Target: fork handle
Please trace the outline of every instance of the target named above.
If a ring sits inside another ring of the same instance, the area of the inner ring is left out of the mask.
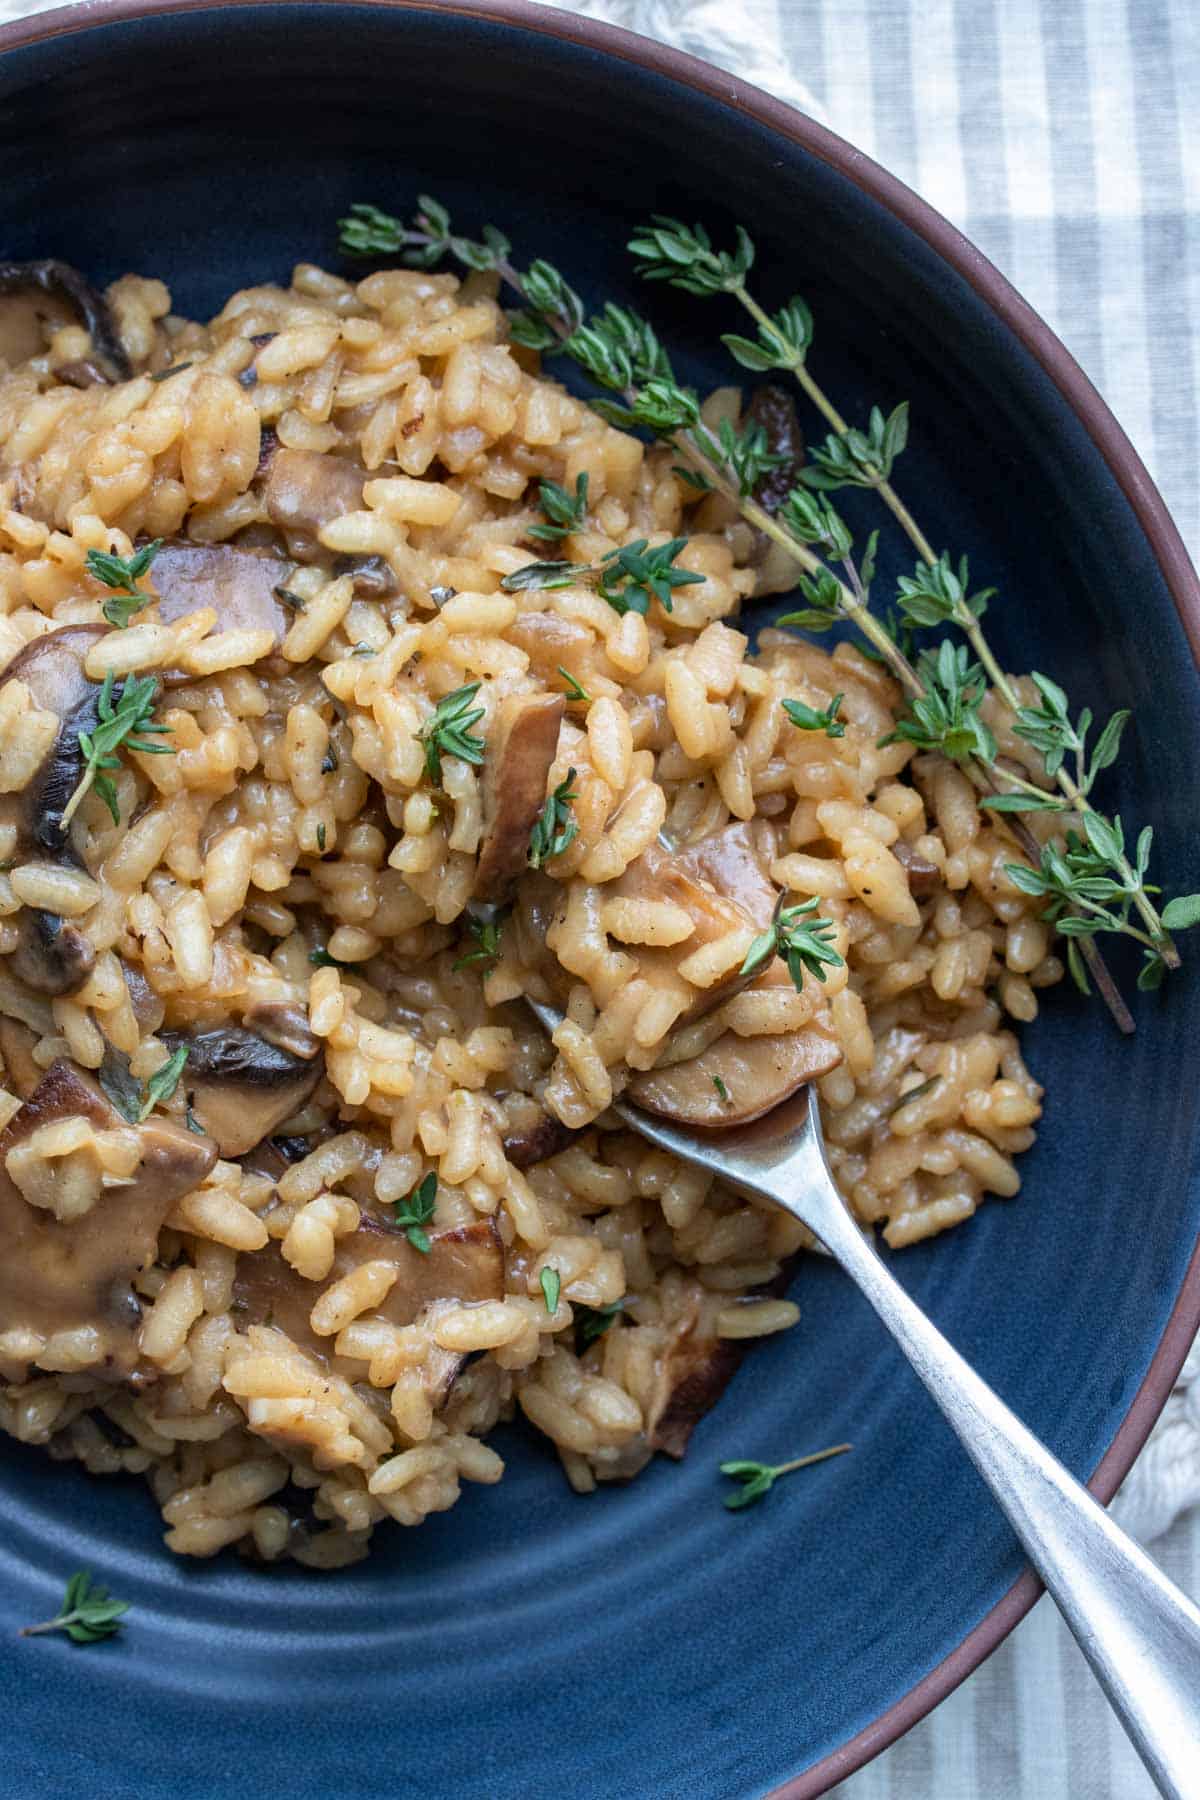
[[[900,1286],[854,1224],[839,1198],[814,1228],[875,1309],[951,1425],[998,1502],[1067,1623],[1158,1788],[1170,1800],[1197,1800],[1200,1795],[1200,1612],[962,1358]]]

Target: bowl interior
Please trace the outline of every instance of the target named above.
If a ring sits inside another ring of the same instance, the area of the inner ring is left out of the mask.
[[[514,1428],[501,1437],[510,1473],[414,1534],[384,1533],[371,1563],[332,1578],[176,1562],[160,1546],[155,1510],[136,1484],[105,1484],[6,1444],[0,1476],[0,1561],[8,1624],[41,1617],[66,1572],[88,1565],[136,1605],[123,1641],[83,1657],[55,1639],[7,1648],[0,1660],[13,1792],[48,1797],[76,1765],[111,1796],[203,1796],[287,1769],[292,1794],[462,1792],[482,1778],[489,1794],[754,1794],[814,1762],[873,1720],[952,1650],[1019,1572],[1017,1547],[935,1411],[844,1278],[815,1258],[797,1276],[802,1326],[749,1358],[724,1403],[700,1425],[686,1461],[585,1501],[570,1495],[548,1451]],[[1162,574],[1107,466],[1051,381],[959,274],[844,174],[745,115],[642,67],[526,29],[443,11],[285,4],[205,9],[99,25],[0,58],[5,252],[63,256],[103,280],[131,268],[167,279],[178,311],[204,316],[241,285],[284,277],[297,259],[337,263],[335,219],[360,198],[404,214],[428,190],[471,230],[490,219],[512,235],[518,261],[548,255],[593,301],[610,296],[647,306],[698,381],[736,379],[711,344],[740,323],[731,304],[635,290],[622,244],[651,209],[746,223],[759,243],[760,288],[772,301],[803,292],[818,322],[814,365],[851,420],[907,397],[913,417],[901,488],[938,546],[969,550],[976,581],[1000,588],[989,622],[1007,667],[1043,667],[1101,716],[1119,704],[1135,707],[1113,803],[1159,833],[1159,867],[1172,888],[1199,886],[1192,796],[1200,729],[1195,670]],[[1024,1043],[1048,1095],[1042,1133],[1015,1201],[993,1201],[950,1237],[896,1257],[899,1275],[954,1341],[1079,1475],[1091,1474],[1131,1403],[1170,1313],[1200,1226],[1196,1089],[1189,1052],[1200,1026],[1200,983],[1186,970],[1162,996],[1137,998],[1138,1036],[1122,1042],[1099,1006],[1058,990]],[[715,1466],[725,1456],[781,1459],[846,1438],[855,1452],[783,1485],[754,1513],[725,1513]],[[70,1706],[46,1706],[41,1683],[65,1674],[70,1659]],[[910,561],[885,530],[881,586]],[[845,509],[864,531],[875,520],[865,495]]]

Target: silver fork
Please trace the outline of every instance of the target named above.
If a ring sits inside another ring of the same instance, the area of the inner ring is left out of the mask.
[[[815,1092],[805,1087],[774,1111],[747,1125],[712,1133],[697,1132],[619,1101],[611,1108],[632,1130],[683,1160],[717,1175],[736,1189],[782,1207],[809,1227],[865,1295],[946,1417],[1006,1516],[1065,1619],[1161,1793],[1173,1800],[1200,1798],[1200,1613],[951,1346],[890,1273],[847,1210],[826,1160]],[[545,1030],[552,1032],[563,1016],[553,1008],[528,1001]]]

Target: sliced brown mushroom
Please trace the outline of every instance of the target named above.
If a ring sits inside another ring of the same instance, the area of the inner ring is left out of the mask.
[[[249,1152],[305,1103],[322,1078],[323,1061],[318,1040],[311,1038],[307,1054],[301,1056],[245,1027],[230,1026],[197,1033],[161,1031],[160,1040],[171,1054],[185,1046],[188,1054],[181,1080],[195,1120],[214,1138],[224,1159]]]
[[[393,597],[401,591],[394,571],[384,556],[374,554],[343,554],[335,557],[332,566],[334,577],[352,576],[355,593],[366,599],[384,599]]]
[[[794,401],[787,390],[775,385],[768,385],[756,390],[746,414],[746,423],[762,425],[769,451],[784,458],[783,462],[765,472],[754,489],[754,497],[767,513],[774,516],[784,505],[790,492],[800,479],[804,461],[804,445]],[[761,532],[755,531],[752,561],[756,568],[756,595],[769,595],[789,592],[796,586],[797,572],[794,560],[783,547]]]
[[[95,358],[79,358],[60,365],[55,371],[56,378],[61,384],[81,389],[110,384],[110,378]]]
[[[108,364],[117,381],[129,380],[133,369],[119,337],[107,302],[97,289],[74,267],[55,258],[25,262],[0,262],[0,295],[39,295],[66,304],[90,334],[94,352]]]
[[[375,1311],[394,1325],[405,1326],[460,1305],[503,1298],[505,1287],[504,1243],[493,1219],[429,1234],[429,1252],[425,1255],[409,1243],[405,1233],[366,1213],[357,1231],[338,1241],[331,1282],[368,1262],[385,1261],[395,1264],[398,1279]],[[261,1251],[241,1255],[234,1287],[235,1310],[242,1324],[269,1322],[281,1328],[293,1341],[349,1380],[363,1379],[363,1364],[337,1356],[332,1338],[315,1334],[309,1318],[323,1287],[298,1276],[285,1261],[277,1245],[271,1244]],[[467,1358],[458,1353],[438,1349],[429,1356],[431,1397],[439,1404],[447,1398],[454,1379]]]
[[[35,705],[60,717],[60,730],[40,768],[22,792],[0,797],[0,819],[15,826],[18,849],[75,865],[79,859],[61,828],[61,815],[81,777],[83,762],[77,734],[94,729],[99,686],[87,677],[82,664],[89,648],[104,633],[101,627],[76,626],[47,634],[28,643],[0,675],[0,683],[17,677],[25,684]],[[55,997],[72,994],[85,984],[94,966],[95,950],[83,931],[51,912],[26,908],[16,917],[18,943],[10,958],[10,969],[31,991]]]
[[[131,1283],[154,1259],[160,1228],[175,1202],[202,1182],[217,1159],[214,1143],[161,1116],[130,1127],[91,1078],[64,1060],[54,1063],[0,1136],[0,1319],[6,1328],[23,1327],[46,1336],[65,1330],[88,1331],[91,1360],[126,1371],[136,1362],[140,1305]],[[140,1155],[136,1171],[126,1183],[105,1187],[91,1210],[66,1223],[52,1212],[29,1203],[8,1173],[7,1156],[42,1125],[78,1116],[99,1130],[137,1131]]]
[[[271,457],[262,494],[270,520],[282,531],[290,556],[297,562],[308,563],[325,559],[330,554],[320,545],[318,532],[338,518],[361,509],[365,473],[362,467],[343,456],[279,447]]]
[[[906,870],[910,891],[916,900],[928,898],[938,891],[942,883],[942,875],[937,866],[922,855],[909,843],[901,839],[891,846],[892,853]]]
[[[500,702],[488,735],[488,752],[482,776],[483,831],[473,892],[475,898],[492,904],[505,899],[528,864],[530,833],[545,803],[548,776],[555,754],[566,700],[562,695],[510,695]]]
[[[593,634],[580,625],[549,611],[520,613],[505,635],[529,656],[531,669],[547,686],[556,687],[563,681],[559,668],[565,668],[578,679],[582,679],[583,659],[589,652],[593,641]]]
[[[95,951],[90,939],[80,930],[59,915],[37,908],[24,908],[17,918],[18,944],[9,957],[9,971],[36,993],[59,997],[76,993],[86,982],[94,967]]]
[[[771,1110],[807,1082],[818,1079],[840,1064],[843,1054],[831,1030],[816,1024],[786,1035],[743,1038],[728,1031],[697,1056],[685,1062],[634,1076],[626,1091],[626,1097],[645,1110],[697,1128],[716,1130],[747,1123]]]
[[[661,1361],[647,1409],[645,1434],[648,1445],[677,1459],[682,1459],[695,1426],[720,1398],[756,1339],[726,1340],[699,1330],[700,1310],[697,1298],[677,1321],[672,1341]],[[746,1295],[747,1299],[785,1295],[794,1273],[796,1259],[791,1259],[772,1281]]]
[[[164,542],[152,564],[151,579],[159,597],[159,618],[169,623],[206,607],[216,610],[218,630],[268,629],[279,645],[292,622],[286,605],[279,599],[275,589],[285,585],[295,561],[278,550],[246,547],[239,543],[198,544],[179,538]]]
[[[552,1115],[545,1112],[532,1097],[515,1093],[505,1098],[506,1121],[502,1142],[505,1156],[512,1165],[523,1170],[549,1158],[567,1147],[577,1134]]]
[[[153,988],[140,967],[127,961],[122,961],[122,971],[135,1020],[143,1034],[156,1033],[162,1025],[165,1012],[163,1001]]]
[[[38,709],[56,714],[60,722],[59,734],[30,783],[18,794],[0,796],[0,819],[16,825],[19,846],[76,861],[61,823],[62,814],[79,781],[84,765],[77,734],[95,730],[100,686],[86,675],[83,663],[90,648],[107,632],[104,626],[73,625],[31,640],[0,673],[0,684],[20,678]]]
[[[289,1002],[270,1001],[256,1003],[247,1009],[242,1017],[244,1025],[272,1045],[306,1062],[311,1062],[320,1052],[320,1041],[311,1030],[305,1009]]]
[[[626,1091],[627,1098],[647,1110],[702,1129],[721,1129],[760,1117],[805,1084],[837,1067],[842,1055],[823,1005],[811,1025],[795,1033],[744,1038],[729,1030],[696,1057],[634,1075]],[[638,952],[639,974],[665,979],[680,956],[727,931],[731,923],[766,928],[778,897],[748,825],[736,823],[677,854],[656,849],[639,860],[638,882],[683,906],[696,919],[696,933],[676,951]],[[735,970],[698,998],[684,1017],[698,1017],[726,996],[740,978]],[[756,988],[791,984],[783,963],[772,961],[753,981]]]
[[[682,958],[746,925],[761,929],[769,922],[778,894],[755,850],[747,825],[731,825],[707,840],[676,852],[655,844],[633,862],[613,886],[614,896],[669,900],[687,912],[693,921],[693,934],[680,946],[667,949],[637,948],[638,976],[691,998],[680,1018],[682,1024],[699,1017],[719,1003],[739,980],[736,969],[704,991],[691,990],[677,971]]]

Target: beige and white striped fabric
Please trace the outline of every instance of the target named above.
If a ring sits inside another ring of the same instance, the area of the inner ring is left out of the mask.
[[[770,89],[823,121],[892,170],[966,231],[1052,324],[1111,403],[1163,492],[1195,557],[1200,540],[1200,0],[563,0],[563,4],[675,44]],[[999,1652],[929,1719],[838,1791],[849,1800],[1150,1800],[1154,1792],[1055,1612],[1043,1601]],[[1200,1357],[1193,1355],[1188,1374],[1116,1506],[1124,1522],[1150,1540],[1170,1576],[1200,1596],[1200,1510],[1182,1515],[1200,1499]],[[43,9],[20,0],[0,0],[0,20]]]

